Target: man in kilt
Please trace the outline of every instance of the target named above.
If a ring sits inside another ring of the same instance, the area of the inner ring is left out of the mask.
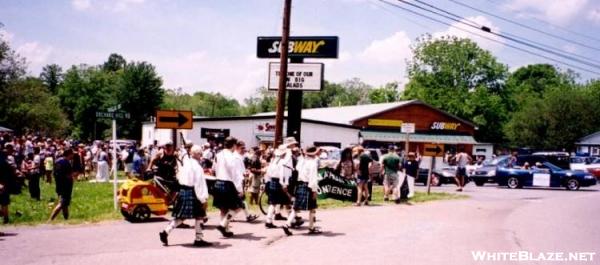
[[[195,144],[191,149],[191,158],[187,159],[181,168],[179,176],[179,191],[173,208],[172,215],[174,219],[170,222],[164,230],[159,233],[160,240],[166,247],[168,244],[168,235],[177,227],[182,224],[185,219],[195,219],[195,237],[194,246],[205,247],[213,244],[203,240],[202,224],[206,213],[203,206],[206,202],[208,198],[208,189],[202,168],[199,163],[202,157],[202,148]]]
[[[217,228],[222,234],[225,237],[232,237],[233,233],[228,230],[229,222],[232,217],[244,207],[242,199],[244,194],[243,189],[243,175],[236,173],[236,159],[234,153],[234,149],[238,139],[231,137],[227,137],[224,142],[224,149],[217,154],[215,166],[216,180],[214,185],[213,196],[214,197],[213,206],[221,210],[221,220],[220,224]]]
[[[285,225],[282,227],[286,235],[290,236],[292,233],[289,229],[294,224],[298,212],[302,210],[309,210],[309,234],[320,234],[321,230],[314,226],[317,203],[318,175],[318,161],[317,157],[320,150],[313,146],[306,149],[305,156],[303,159],[299,159],[296,169],[298,170],[298,180],[295,192],[295,198],[294,205]]]
[[[235,146],[234,156],[235,160],[235,173],[237,176],[237,180],[242,182],[235,185],[240,185],[243,187],[243,183],[244,179],[249,175],[249,171],[246,168],[244,160],[244,156],[246,152],[246,147],[244,141],[238,140]],[[245,191],[241,197],[243,206],[242,208],[242,212],[247,222],[251,222],[257,219],[258,217],[257,215],[249,213],[247,204],[245,201]]]
[[[268,208],[265,226],[268,228],[277,228],[273,223],[275,216],[276,207],[280,205],[291,205],[291,197],[287,190],[288,182],[291,175],[291,170],[287,169],[291,166],[287,164],[292,161],[285,158],[288,154],[286,145],[280,145],[274,152],[274,157],[267,168],[265,175],[265,182],[266,180],[265,191],[268,196],[268,202],[269,206]]]

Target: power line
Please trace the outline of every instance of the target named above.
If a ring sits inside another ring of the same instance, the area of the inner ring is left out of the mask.
[[[600,52],[600,49],[589,45],[572,40],[566,38],[561,36],[557,35],[529,26],[525,24],[514,21],[486,11],[466,4],[456,0],[447,0],[456,4],[479,12],[496,18],[507,22],[512,24],[517,25],[536,32],[564,41],[570,43],[583,47],[595,50]]]
[[[530,18],[547,25],[551,27],[557,28],[563,31],[580,36],[600,43],[600,39],[597,38],[589,35],[578,32],[562,26],[555,24],[549,22],[535,17],[534,16],[530,16]],[[491,3],[497,4],[499,3],[492,0],[486,0]],[[574,42],[571,40],[566,40],[569,41]]]
[[[414,0],[417,2],[439,11],[445,13],[458,19],[460,23],[468,23],[472,27],[481,29],[492,34],[502,36],[500,35],[505,35],[515,39],[520,39],[520,41],[528,42],[534,46],[537,45],[554,51],[549,53],[556,53],[567,54],[573,57],[577,57],[588,62],[592,62],[597,63],[591,65],[587,63],[583,63],[585,64],[594,67],[600,68],[600,61],[599,61],[579,55],[568,51],[564,51],[555,47],[548,45],[535,41],[513,34],[507,32],[499,33],[492,32],[491,28],[480,24],[474,21],[455,14],[419,0]],[[453,2],[456,0],[448,0]],[[581,61],[577,60],[581,63]]]
[[[596,64],[567,55],[563,54],[563,52],[558,52],[529,43],[527,41],[523,41],[513,37],[508,36],[504,34],[493,32],[489,27],[485,26],[481,26],[481,27],[464,22],[462,17],[449,12],[444,10],[442,12],[451,14],[450,16],[446,15],[440,13],[416,4],[409,2],[405,0],[396,0],[400,2],[437,15],[445,18],[468,26],[497,36],[520,44],[535,49],[561,57],[582,64],[599,69],[600,69],[600,65]],[[425,5],[432,6],[419,0],[413,0]],[[438,8],[434,7],[434,9],[440,9]]]
[[[458,27],[446,22],[432,17],[418,12],[401,6],[397,4],[392,3],[382,0],[378,0],[378,1],[416,15],[447,26],[452,27],[465,32],[475,35],[493,42],[495,42],[531,55],[537,56],[566,66],[593,74],[600,75],[600,73],[593,70],[591,70],[575,65],[563,62],[553,58],[525,49],[509,44],[503,43],[499,41],[477,33]]]

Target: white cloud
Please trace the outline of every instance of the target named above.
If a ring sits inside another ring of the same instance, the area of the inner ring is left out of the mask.
[[[393,64],[404,63],[406,59],[411,56],[410,43],[412,42],[405,32],[400,31],[385,39],[373,41],[364,51],[359,54],[359,58],[368,63],[387,64]]]
[[[589,0],[563,0],[559,1],[537,0],[511,0],[503,6],[510,11],[517,12],[521,12],[527,16],[531,16],[555,23],[564,25],[577,16],[586,6]]]
[[[119,12],[127,10],[133,5],[143,4],[146,0],[108,0],[96,1],[92,2],[91,0],[72,0],[71,4],[75,10],[82,11],[91,9],[95,7],[99,8],[104,11]]]
[[[449,27],[446,31],[433,33],[433,38],[438,38],[449,35],[454,36],[461,38],[468,38],[476,42],[481,48],[492,51],[494,53],[495,53],[502,49],[504,41],[498,36],[487,33],[480,30],[475,29],[466,25],[462,23],[457,22],[452,24],[453,27]],[[468,17],[462,20],[462,22],[470,24],[473,22],[478,25],[485,26],[491,29],[492,32],[500,33],[500,27],[494,26],[492,22],[483,16],[477,16],[475,17]],[[488,39],[460,30],[461,29],[467,30],[472,32],[476,32],[480,35],[487,37]]]
[[[12,42],[14,38],[14,34],[3,29],[0,29],[0,35],[2,38],[4,40],[9,43],[11,43]]]
[[[89,9],[91,6],[91,1],[89,0],[72,0],[71,3],[73,8],[79,11],[81,11]]]
[[[600,8],[597,8],[593,9],[588,12],[587,19],[588,19],[595,23],[600,23]]]
[[[21,45],[16,48],[16,52],[26,59],[29,64],[30,69],[36,72],[40,70],[48,61],[48,59],[54,49],[50,46],[43,45],[37,42],[28,42],[22,45]]]

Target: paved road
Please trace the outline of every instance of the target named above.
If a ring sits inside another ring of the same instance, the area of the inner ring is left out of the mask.
[[[206,240],[217,243],[215,247],[202,249],[192,247],[193,229],[177,229],[170,235],[170,247],[161,246],[157,234],[167,223],[161,220],[152,223],[134,224],[118,221],[93,225],[20,227],[2,230],[14,234],[0,238],[0,264],[235,264],[466,264],[476,264],[470,251],[514,251],[549,252],[589,251],[600,253],[600,233],[597,224],[600,217],[600,194],[598,186],[575,192],[540,189],[509,190],[492,186],[481,187],[469,186],[464,193],[472,197],[466,200],[432,202],[418,205],[390,205],[337,209],[318,212],[319,224],[326,233],[316,236],[306,235],[306,230],[298,230],[294,236],[286,237],[280,229],[266,230],[262,224],[232,223],[232,230],[238,235],[230,239],[222,238],[214,228],[216,217],[212,216],[205,234]],[[446,186],[434,189],[453,192],[454,187]],[[594,262],[580,264],[599,264],[600,257],[596,256]]]

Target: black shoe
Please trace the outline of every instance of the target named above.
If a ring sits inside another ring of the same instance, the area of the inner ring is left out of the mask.
[[[278,227],[271,223],[265,223],[265,227],[271,229],[273,228],[277,228]]]
[[[160,240],[163,244],[164,246],[168,246],[168,233],[167,235],[166,231],[163,231],[159,233]]]
[[[276,214],[274,219],[276,220],[280,220],[285,221],[288,219],[284,217],[280,214]]]
[[[259,217],[256,215],[251,214],[247,216],[246,220],[247,222],[251,222],[257,219]]]
[[[181,223],[181,224],[176,227],[177,228],[184,229],[193,228],[189,225],[184,223]]]
[[[219,230],[223,236],[228,238],[233,236],[233,233],[229,231],[227,231],[225,227],[219,225],[217,228],[217,230]]]
[[[195,240],[193,244],[193,246],[200,247],[208,247],[213,245],[213,243],[202,240]]]
[[[384,198],[384,201],[389,201],[389,198]]]
[[[314,235],[315,234],[321,234],[322,232],[319,228],[315,227],[310,229],[309,230],[308,234]]]
[[[304,221],[300,219],[297,219],[292,225],[292,226],[290,227],[295,228],[299,227],[304,224]]]
[[[282,229],[283,229],[285,234],[288,236],[292,236],[293,234],[289,229],[287,226],[288,225],[284,225],[283,227],[282,225]]]

